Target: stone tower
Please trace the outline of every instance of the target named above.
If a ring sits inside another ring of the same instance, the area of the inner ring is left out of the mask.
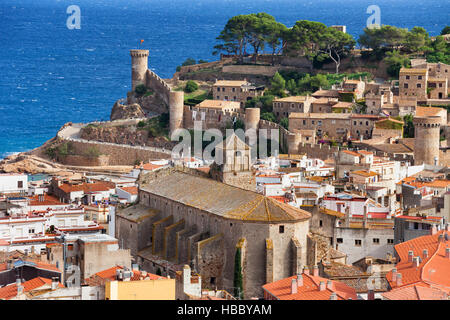
[[[302,141],[302,135],[299,133],[292,133],[287,136],[288,147],[288,153],[291,154],[298,154],[299,152],[299,146]]]
[[[146,73],[148,69],[148,62],[149,50],[133,49],[130,52],[132,63],[132,72],[131,76],[132,82],[132,91],[134,91],[136,86],[140,84],[145,84],[146,80]]]
[[[184,102],[184,91],[169,91],[169,103],[170,125],[170,132],[171,134],[177,129],[183,128],[183,124]]]
[[[420,165],[424,163],[431,165],[439,165],[439,156],[440,134],[440,126],[441,120],[439,116],[431,116],[429,117],[414,117],[413,122],[415,129],[414,161],[414,165]]]
[[[221,154],[222,163],[214,163],[211,167],[210,173],[212,178],[221,182],[244,189],[254,191],[256,187],[255,178],[252,171],[252,167],[251,148],[234,133],[227,137],[223,142],[216,145],[215,150],[216,157]]]
[[[258,130],[259,123],[260,119],[260,108],[246,108],[245,111],[245,130],[252,129]]]

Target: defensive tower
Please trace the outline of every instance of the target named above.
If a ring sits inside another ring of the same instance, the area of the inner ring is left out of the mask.
[[[132,82],[132,91],[134,91],[136,86],[140,84],[145,84],[146,80],[146,73],[148,69],[148,62],[149,50],[136,49],[132,49],[130,52],[132,62],[132,72],[131,76]]]
[[[439,155],[440,133],[440,126],[441,120],[439,116],[431,116],[429,117],[414,117],[413,122],[415,130],[414,161],[414,165],[420,165],[424,163],[431,165],[439,165]]]

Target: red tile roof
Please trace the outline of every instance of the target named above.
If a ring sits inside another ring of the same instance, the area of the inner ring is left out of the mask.
[[[101,285],[108,281],[112,281],[116,280],[116,271],[124,268],[121,266],[116,266],[111,268],[98,272],[85,281],[90,285]],[[165,277],[150,273],[146,273],[145,277],[143,275],[142,271],[132,270],[133,274],[131,281],[140,281],[142,276],[144,278],[143,280],[151,280],[168,279]]]
[[[423,236],[395,245],[395,249],[399,257],[399,261],[396,266],[397,272],[401,274],[402,283],[399,287],[393,280],[393,275],[391,270],[386,276],[387,280],[393,289],[414,284],[418,284],[439,289],[444,291],[450,294],[450,258],[446,258],[445,253],[447,247],[450,247],[450,241],[440,240],[439,236],[447,232],[450,236],[450,232],[442,230],[435,234]],[[408,257],[409,251],[413,251],[414,257],[420,256],[421,260],[418,267],[414,266],[414,262],[408,262]],[[428,250],[428,257],[424,259],[423,254],[424,249]]]
[[[31,206],[35,206],[54,205],[68,205],[59,201],[59,199],[53,196],[45,194],[44,196],[43,194],[43,201],[39,201],[39,197],[42,197],[38,195],[32,196],[34,197],[29,197],[30,200],[29,205]]]
[[[41,277],[38,277],[27,281],[22,284],[24,288],[23,291],[24,293],[30,291],[37,289],[45,285],[51,285],[52,281],[53,280]],[[8,300],[13,298],[17,296],[17,285],[18,284],[14,283],[1,288],[0,289],[0,299],[3,299]],[[58,283],[60,288],[64,288],[63,284]]]
[[[136,187],[120,187],[120,189],[128,193],[133,195],[137,195],[138,193],[138,188]]]
[[[303,273],[302,275],[303,279],[303,285],[297,288],[297,293],[291,295],[291,286],[292,280],[297,278],[297,276],[286,278],[264,285],[263,288],[268,295],[280,300],[330,300],[331,293],[336,293],[338,300],[348,300],[349,298],[356,300],[357,298],[356,291],[350,287],[341,282],[336,281],[332,281],[332,290],[327,288],[321,292],[319,289],[319,285],[322,280],[327,284],[328,279]]]
[[[389,300],[446,300],[448,295],[443,291],[439,289],[427,287],[422,284],[415,284],[417,285],[406,286],[397,288],[388,292],[382,293],[383,297]]]

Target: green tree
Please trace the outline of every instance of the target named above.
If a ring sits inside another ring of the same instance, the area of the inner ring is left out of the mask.
[[[261,119],[272,122],[276,122],[276,118],[274,114],[271,112],[266,112],[261,114]]]
[[[426,57],[428,62],[434,63],[441,62],[446,64],[450,64],[450,43],[447,43],[443,37],[441,36],[437,36],[434,41],[432,41],[429,48],[426,53]]]
[[[280,125],[284,127],[284,128],[288,130],[289,128],[288,129],[289,125],[289,119],[287,118],[282,118],[280,121]]]
[[[405,55],[400,54],[399,50],[395,50],[391,52],[387,52],[386,55],[387,56],[384,60],[387,66],[387,73],[391,76],[397,78],[398,78],[400,69],[403,67],[406,67],[410,65],[410,59]]]
[[[354,47],[356,43],[353,37],[349,34],[340,31],[330,27],[319,37],[319,41],[318,45],[319,47],[318,51],[326,57],[330,58],[335,64],[335,73],[338,74],[341,62],[341,58],[349,53]],[[319,60],[320,62],[320,55]]]
[[[215,51],[213,51],[213,54],[217,54],[222,51],[224,51],[229,54],[236,54],[241,62],[243,61],[243,57],[246,53],[246,48],[249,43],[250,38],[249,34],[253,24],[254,24],[254,19],[249,15],[240,15],[230,18],[224,28],[216,39],[222,42],[214,47]]]
[[[403,117],[404,123],[404,128],[403,137],[406,138],[414,138],[414,128],[413,119],[413,115],[409,114]]]
[[[285,89],[286,83],[283,77],[282,77],[277,71],[271,81],[270,93],[277,96],[282,97],[286,96],[285,95]]]
[[[294,96],[297,95],[298,91],[298,89],[296,81],[293,79],[289,79],[286,84],[286,89],[289,91],[290,95]]]
[[[415,26],[417,27],[412,28],[410,32],[407,33],[405,41],[405,49],[411,52],[416,52],[423,49],[427,44],[429,41],[429,36],[427,32],[424,28]]]
[[[450,26],[447,26],[443,28],[440,34],[441,35],[443,35],[450,34]]]
[[[184,90],[187,93],[191,93],[196,91],[197,89],[198,91],[198,84],[194,81],[192,80],[188,80],[186,84]]]
[[[144,84],[140,84],[135,87],[135,93],[139,95],[144,95],[147,91],[147,89],[145,85]]]
[[[394,27],[396,26],[383,25],[379,28],[364,28],[363,33],[359,37],[358,41],[361,46],[373,49],[374,51],[385,50],[394,50],[405,44],[408,31],[407,29]]]
[[[235,255],[234,276],[233,286],[234,288],[234,296],[238,298],[239,299],[243,299],[243,278],[241,262],[241,249],[237,247]]]

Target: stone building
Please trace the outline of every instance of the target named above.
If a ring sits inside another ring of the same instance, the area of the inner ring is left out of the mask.
[[[262,96],[264,91],[264,86],[255,86],[245,80],[217,80],[214,84],[212,88],[213,99],[218,100],[232,101],[236,101],[240,102],[241,106],[244,106],[246,101],[250,100],[255,97]]]
[[[440,152],[439,153],[440,139],[440,134],[441,118],[438,116],[431,116],[429,117],[414,117],[413,120],[415,131],[414,158],[414,164],[417,165],[423,164],[423,163],[431,165],[438,165]]]
[[[353,138],[358,138],[361,136],[367,138],[371,137],[372,131],[376,122],[382,118],[374,115],[353,114],[349,113],[291,113],[289,117],[289,127],[291,131],[295,129],[300,129],[315,130],[318,137],[328,136],[328,138],[341,139],[351,136]]]
[[[427,86],[428,74],[427,69],[417,68],[409,69],[411,68],[401,68],[399,75],[399,93],[400,97],[416,97],[418,101],[427,101]]]
[[[399,92],[400,100],[404,97],[416,97],[418,102],[433,103],[438,99],[437,103],[440,103],[439,100],[443,100],[446,105],[449,102],[448,97],[448,84],[450,77],[450,66],[443,64],[427,64],[418,65],[413,68],[401,68],[399,76]]]
[[[279,119],[287,117],[293,112],[306,113],[310,112],[311,103],[315,101],[316,99],[308,95],[306,96],[292,96],[283,98],[273,99],[273,112]]]
[[[143,237],[149,239],[151,244],[147,249],[152,253],[147,256],[145,268],[150,272],[154,272],[152,265],[189,264],[202,278],[204,288],[221,288],[234,293],[234,272],[242,272],[243,282],[244,298],[262,296],[261,286],[265,283],[274,281],[298,273],[307,262],[307,236],[310,214],[301,210],[256,193],[231,186],[210,179],[188,174],[170,168],[147,174],[143,179],[146,183],[140,185],[140,204],[152,210],[152,227],[151,232],[144,231]],[[119,218],[117,222],[119,231],[131,227],[129,221]],[[235,255],[240,253],[241,265],[236,265]],[[138,258],[138,263],[142,264],[144,260]]]

